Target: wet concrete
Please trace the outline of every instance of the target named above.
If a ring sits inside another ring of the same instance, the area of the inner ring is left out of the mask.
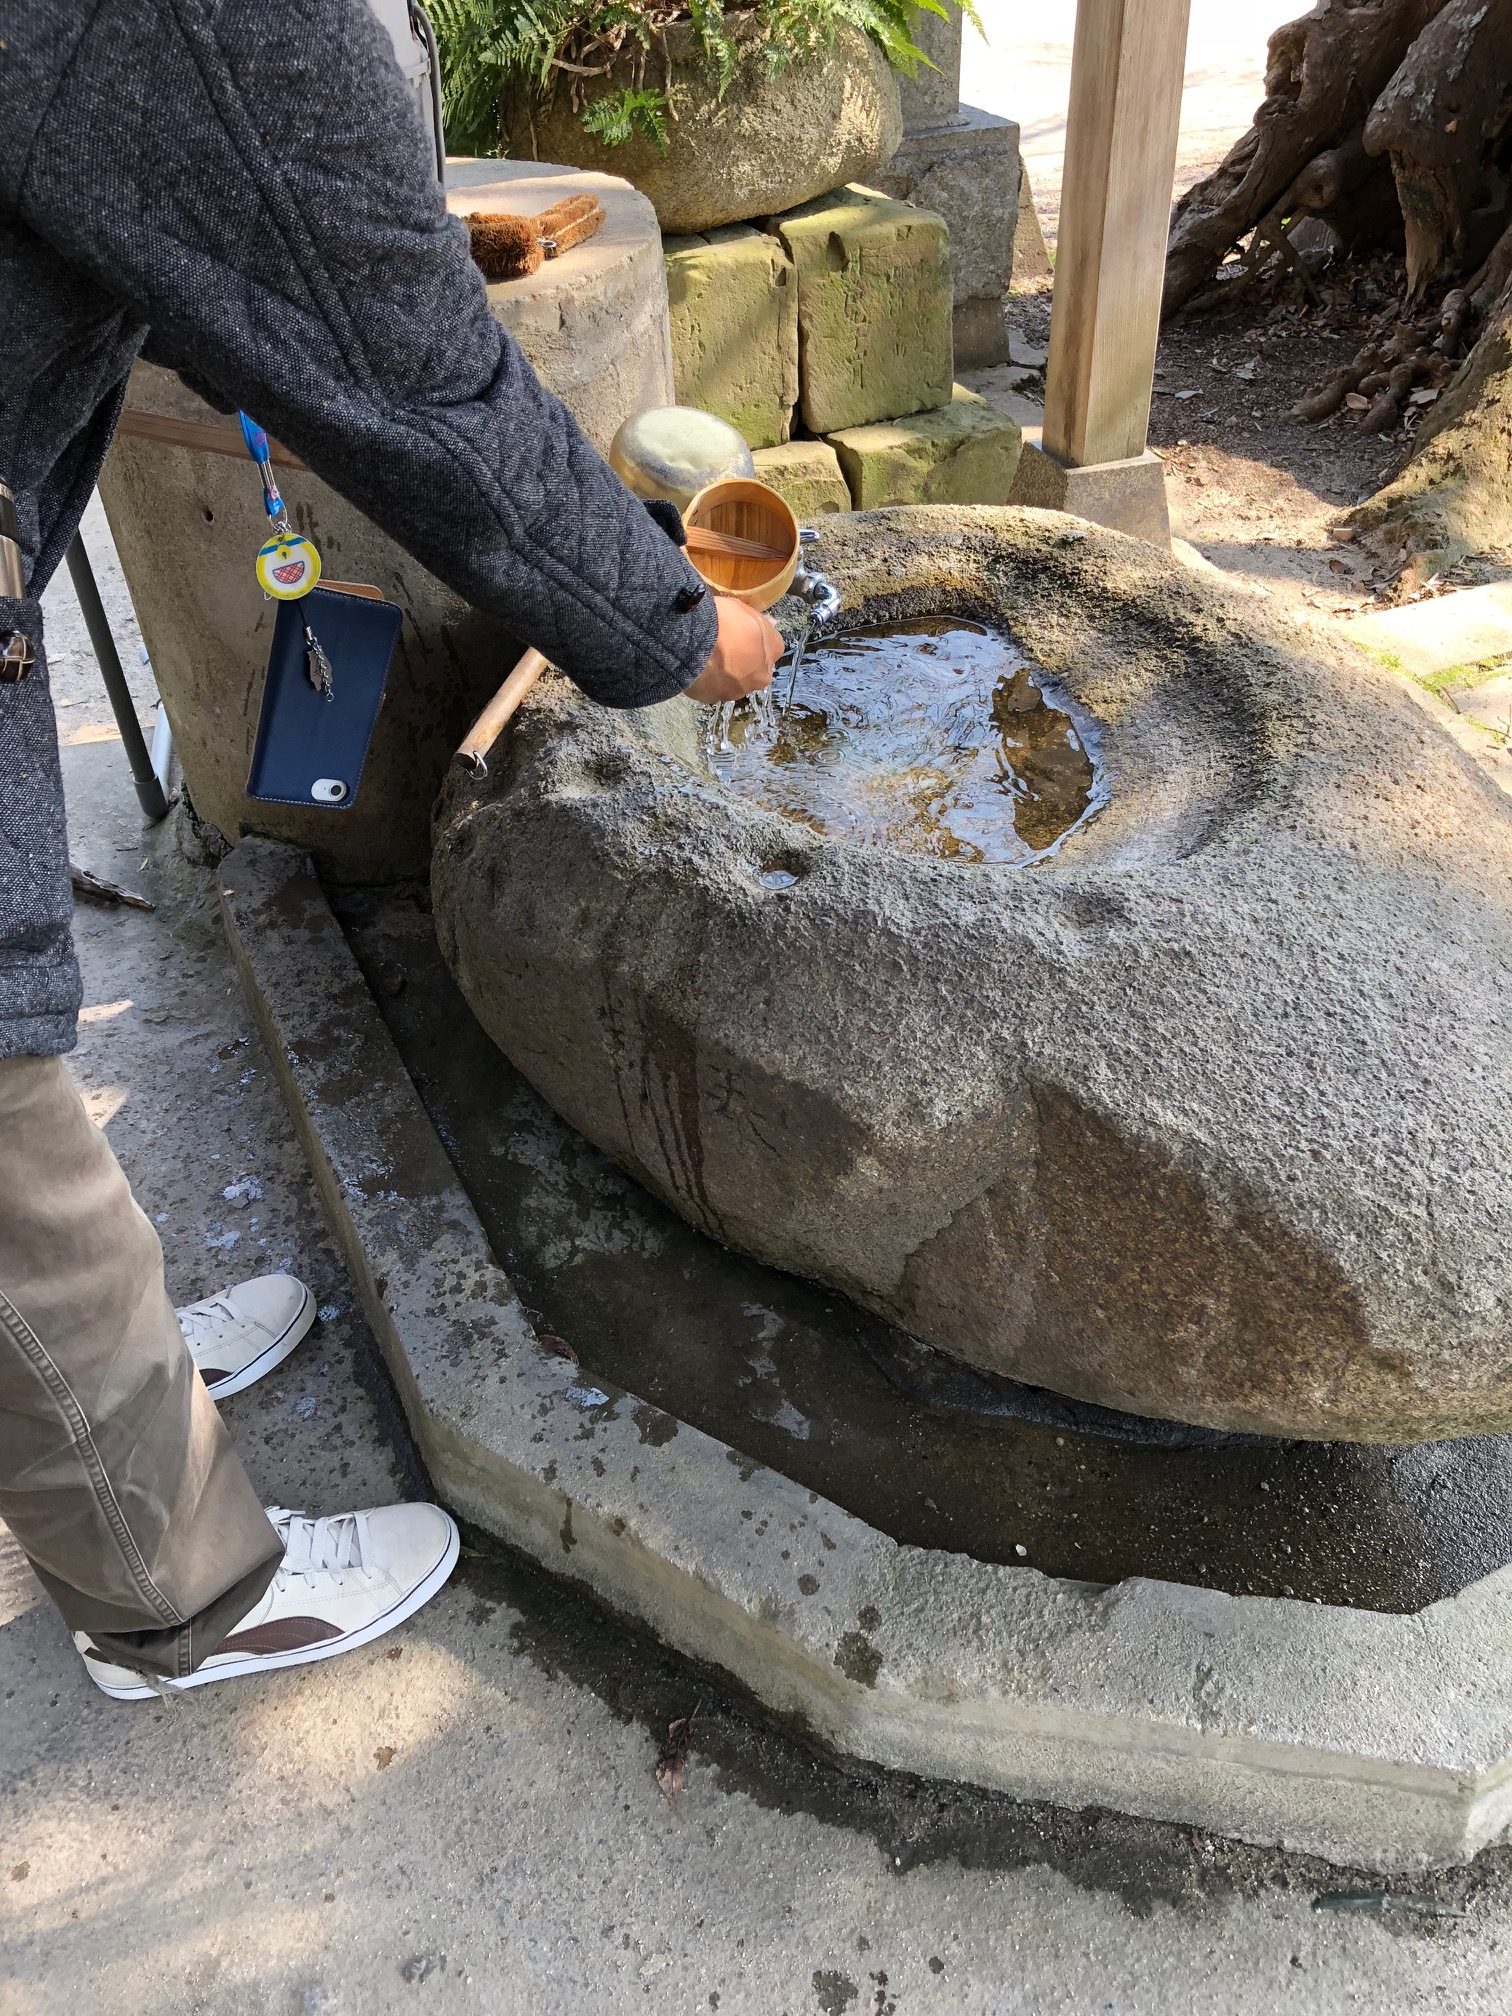
[[[831,1293],[727,1252],[658,1204],[542,1104],[475,1023],[440,960],[423,897],[351,890],[333,898],[386,1021],[496,1250],[539,1329],[564,1340],[586,1367],[836,1501],[900,1540],[1101,1583],[1142,1575],[1220,1589],[1409,1613],[1512,1560],[1512,1437],[1479,1437],[1412,1448],[1259,1442],[1197,1447],[1146,1446],[1062,1425],[991,1416],[922,1399],[884,1372],[910,1355],[894,1334]]]

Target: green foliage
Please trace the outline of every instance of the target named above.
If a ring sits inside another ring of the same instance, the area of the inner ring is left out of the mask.
[[[524,87],[540,97],[565,82],[587,130],[612,147],[639,135],[664,148],[681,90],[666,53],[662,31],[678,22],[692,23],[717,95],[727,90],[742,52],[753,51],[774,71],[830,45],[841,27],[850,26],[871,37],[895,69],[911,75],[925,59],[912,35],[921,13],[946,18],[953,5],[980,27],[973,0],[751,0],[726,8],[723,0],[429,0],[440,46],[449,144],[460,151],[490,154],[499,148],[498,105],[501,95]],[[634,62],[634,82],[618,91],[596,96],[587,87],[628,50]]]
[[[608,146],[618,146],[638,134],[652,142],[659,151],[664,151],[667,139],[667,97],[665,92],[644,88],[628,87],[620,91],[593,99],[584,109],[581,120],[584,128]]]

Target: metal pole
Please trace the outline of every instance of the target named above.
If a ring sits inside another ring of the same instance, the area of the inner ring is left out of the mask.
[[[67,566],[133,774],[135,788],[145,816],[153,823],[161,821],[172,807],[155,772],[104,609],[82,535],[76,534],[66,551]]]

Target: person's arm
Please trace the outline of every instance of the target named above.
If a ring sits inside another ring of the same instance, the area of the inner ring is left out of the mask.
[[[416,107],[367,0],[97,0],[67,72],[36,133],[21,192],[24,222],[152,326],[154,346],[253,415],[437,575],[530,642],[603,704],[633,707],[667,698],[694,683],[717,648],[717,609],[685,558],[618,480],[491,317],[464,226],[447,216]]]

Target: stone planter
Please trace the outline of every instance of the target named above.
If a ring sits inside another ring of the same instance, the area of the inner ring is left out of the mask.
[[[439,821],[432,882],[441,947],[482,1025],[557,1110],[658,1195],[725,1244],[837,1288],[941,1349],[987,1370],[1127,1411],[1273,1435],[1401,1443],[1512,1427],[1512,1332],[1505,1250],[1512,1182],[1512,811],[1395,680],[1354,652],[1206,587],[1149,547],[1036,511],[908,509],[826,520],[820,562],[858,621],[953,612],[1003,624],[1100,724],[1111,802],[1041,866],[966,866],[830,838],[729,794],[708,772],[688,702],[618,716],[590,706],[560,679],[538,688],[485,784],[456,791]]]
[[[898,79],[870,37],[845,27],[830,48],[772,74],[756,51],[745,53],[722,99],[690,25],[678,24],[667,31],[667,49],[682,92],[664,153],[640,136],[611,149],[585,131],[564,81],[546,102],[519,96],[500,105],[509,152],[518,157],[538,156],[624,177],[651,199],[664,232],[689,233],[776,214],[850,181],[866,181],[890,159],[900,143],[902,128]],[[636,81],[635,62],[626,54],[606,78],[586,80],[590,97],[620,90]],[[653,61],[646,76],[654,84],[660,73]]]

